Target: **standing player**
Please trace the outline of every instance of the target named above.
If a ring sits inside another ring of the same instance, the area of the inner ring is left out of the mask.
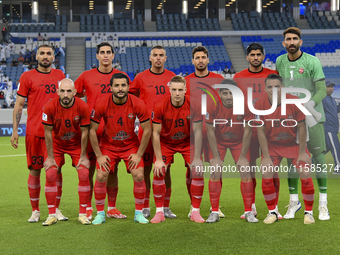
[[[199,104],[188,96],[185,96],[186,91],[185,80],[182,76],[175,76],[171,79],[169,88],[171,96],[156,102],[153,108],[153,144],[155,156],[153,186],[153,190],[156,207],[156,214],[151,221],[151,223],[159,223],[165,220],[163,209],[165,194],[165,186],[164,177],[168,166],[173,160],[174,153],[181,153],[185,161],[188,166],[202,166],[201,156],[202,130],[202,117]],[[200,223],[205,222],[201,216],[199,211],[204,187],[204,179],[200,174],[193,171],[193,176],[191,188],[193,210],[191,216],[191,220]],[[193,161],[191,155],[194,151],[194,156]]]
[[[155,102],[170,95],[167,86],[168,83],[176,74],[164,68],[164,65],[167,58],[165,47],[158,45],[152,48],[150,54],[149,59],[151,63],[151,68],[139,73],[135,78],[131,84],[129,92],[136,95],[143,100],[147,107],[149,115],[151,117],[152,108]],[[146,189],[145,199],[143,212],[146,218],[150,217],[150,209],[149,202],[151,185],[150,180],[150,175],[152,167],[154,153],[151,140],[150,141],[143,157],[144,161],[144,174]],[[164,203],[164,216],[170,218],[175,218],[176,216],[169,208],[171,192],[171,186],[170,167],[169,167],[165,177],[166,189],[166,193]],[[138,137],[141,139],[144,130],[139,129]]]
[[[90,111],[94,108],[94,106],[98,101],[100,99],[108,94],[111,94],[110,84],[110,80],[113,74],[118,73],[126,73],[112,68],[112,62],[114,58],[114,51],[112,45],[106,42],[104,42],[97,45],[96,52],[96,57],[99,62],[99,67],[83,72],[75,82],[75,87],[77,91],[77,96],[82,97],[86,95],[87,99],[87,103]],[[126,218],[116,207],[116,201],[118,190],[118,184],[117,171],[115,171],[109,176],[107,185],[108,203],[108,209],[107,216],[117,218]],[[96,162],[96,158],[90,144],[88,146],[88,154],[90,162],[89,177],[91,189],[87,209],[87,216],[91,221],[93,212],[92,205],[93,183],[93,177],[95,170]],[[98,129],[98,139],[101,135],[104,123],[101,123]]]
[[[97,158],[97,174],[94,189],[97,211],[97,215],[91,224],[99,225],[105,222],[105,216],[104,209],[106,193],[105,186],[106,181],[110,172],[116,171],[118,163],[123,159],[125,163],[128,173],[131,173],[134,181],[135,213],[134,221],[145,224],[149,222],[144,216],[142,212],[144,203],[145,189],[143,162],[143,154],[151,137],[151,127],[146,107],[143,101],[132,95],[128,95],[129,85],[129,79],[125,74],[119,73],[115,73],[110,80],[111,86],[112,94],[106,96],[96,104],[91,114],[90,140],[95,154]],[[134,131],[135,127],[135,119],[138,118],[144,131],[140,144],[138,138]],[[102,118],[105,123],[100,142],[98,143],[97,132]]]
[[[326,148],[325,155],[329,151],[331,151],[334,161],[334,173],[339,175],[340,167],[340,145],[339,140],[337,135],[339,131],[339,121],[338,114],[340,111],[340,104],[339,106],[331,95],[334,91],[334,83],[330,80],[326,81],[327,91],[327,95],[322,101],[324,109],[326,120],[324,123],[325,136],[326,144]]]
[[[46,146],[48,155],[44,164],[46,175],[45,194],[49,212],[49,216],[43,225],[48,226],[57,223],[55,203],[57,194],[57,183],[56,185],[57,172],[65,162],[64,154],[69,154],[72,159],[72,165],[76,167],[78,174],[79,182],[78,186],[79,202],[79,214],[78,221],[85,226],[91,224],[86,215],[86,207],[90,189],[88,168],[90,164],[86,154],[88,139],[88,130],[90,123],[90,115],[87,104],[83,100],[74,97],[76,94],[73,81],[67,78],[62,80],[59,84],[58,92],[59,98],[55,98],[48,102],[44,107],[42,117],[42,122],[44,125]]]
[[[277,212],[276,208],[277,204],[277,200],[273,177],[275,172],[273,166],[279,166],[283,158],[290,159],[301,178],[303,199],[305,206],[304,224],[310,224],[315,223],[313,216],[314,188],[313,182],[310,173],[309,166],[312,162],[308,151],[306,147],[306,141],[307,135],[305,119],[305,115],[293,104],[286,105],[286,115],[281,115],[281,98],[282,78],[276,74],[270,74],[265,81],[265,90],[268,95],[260,98],[256,103],[256,109],[261,110],[269,110],[272,106],[273,101],[274,87],[277,91],[277,108],[273,113],[268,115],[257,117],[262,126],[258,127],[258,131],[259,141],[262,153],[262,159],[261,163],[262,169],[262,189],[269,212],[263,223],[272,224],[278,220]],[[298,98],[291,95],[287,95],[287,99]],[[286,126],[283,126],[283,120],[286,120]],[[298,144],[296,142],[298,133]],[[291,124],[295,122],[296,126]]]
[[[38,47],[36,57],[38,64],[38,68],[23,73],[20,79],[17,91],[17,97],[13,113],[13,133],[11,139],[11,143],[14,148],[18,148],[18,128],[26,98],[28,103],[28,113],[25,142],[26,146],[27,163],[29,171],[28,184],[29,195],[32,208],[32,214],[28,221],[31,222],[38,222],[40,218],[39,200],[40,196],[40,176],[44,161],[46,149],[44,137],[44,128],[41,119],[43,107],[47,101],[57,96],[57,92],[58,82],[66,77],[61,70],[52,69],[51,65],[54,60],[54,53],[52,46],[44,44]],[[68,220],[61,213],[58,208],[62,191],[62,176],[59,172],[57,175],[58,188],[58,192],[56,204],[56,215],[59,220]]]
[[[241,191],[244,202],[245,214],[245,220],[248,222],[254,223],[258,222],[253,213],[251,207],[252,207],[253,191],[251,176],[249,169],[249,159],[250,161],[249,147],[252,136],[252,129],[247,122],[253,119],[253,115],[246,106],[244,115],[233,115],[233,93],[228,89],[224,88],[220,88],[217,94],[221,97],[222,105],[219,102],[217,105],[213,104],[209,105],[205,116],[207,125],[207,134],[211,150],[209,156],[211,166],[218,166],[223,167],[223,163],[228,147],[233,158],[239,169],[241,180]],[[212,212],[206,222],[209,223],[213,223],[219,221],[219,215],[218,211],[219,207],[219,202],[221,191],[221,171],[215,171],[211,173],[209,183],[209,192],[212,209]],[[237,86],[236,82],[232,80],[226,79],[220,83]],[[215,125],[213,121],[217,119],[229,121],[220,125]],[[244,129],[243,126],[234,123],[240,123],[245,122]]]
[[[295,27],[291,27],[286,29],[283,33],[284,40],[282,44],[286,49],[288,53],[278,57],[276,61],[276,68],[283,80],[284,87],[295,87],[304,88],[310,91],[312,99],[304,105],[311,107],[315,107],[315,110],[320,113],[322,117],[317,124],[312,127],[308,127],[309,135],[310,139],[307,143],[308,149],[313,157],[313,162],[315,165],[324,166],[326,163],[324,152],[326,150],[323,124],[325,117],[322,102],[323,98],[325,98],[327,94],[322,66],[319,60],[315,57],[304,52],[302,52],[300,48],[303,42],[301,39],[301,33],[299,29]],[[327,172],[317,172],[316,176],[319,188],[319,220],[330,220],[327,205]],[[301,205],[298,199],[298,176],[291,174],[288,177],[288,182],[290,194],[290,201],[287,214],[283,217],[287,219],[294,218],[296,212],[300,209]],[[301,98],[306,97],[302,92],[296,95]]]
[[[210,87],[215,84],[219,84],[224,78],[222,75],[214,73],[208,70],[209,58],[209,53],[207,49],[203,46],[198,46],[193,49],[192,54],[192,63],[195,68],[195,72],[192,73],[185,77],[187,90],[190,96],[200,101],[201,101],[202,90],[198,88],[200,87],[208,86]],[[207,138],[206,124],[203,121],[202,136],[202,140],[204,159],[207,162],[209,162],[209,144]],[[191,183],[190,170],[187,166],[186,181],[188,193],[191,199],[192,199],[190,191]],[[219,208],[219,217],[226,217],[221,211]],[[192,207],[191,207],[188,216],[190,218]]]
[[[247,46],[246,52],[246,58],[249,63],[249,67],[239,72],[234,75],[234,79],[245,96],[246,100],[248,100],[248,88],[252,88],[252,100],[254,105],[259,98],[266,94],[264,89],[265,87],[264,81],[268,75],[273,73],[278,74],[275,70],[273,70],[263,67],[263,62],[265,58],[264,49],[262,45],[258,43],[252,43]],[[252,171],[256,165],[256,159],[260,157],[259,150],[259,144],[257,132],[257,128],[253,128],[252,137],[250,148],[250,164]],[[255,216],[257,215],[255,203],[255,195],[256,183],[255,172],[252,172],[253,192],[252,207],[252,211]],[[275,189],[277,194],[276,196],[278,199],[280,185],[280,181],[278,176],[276,173],[274,180]],[[278,212],[278,218],[282,220],[282,217]],[[245,217],[244,213],[241,218]]]

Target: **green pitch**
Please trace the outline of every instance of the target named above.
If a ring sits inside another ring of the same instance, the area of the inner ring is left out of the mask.
[[[28,169],[27,171],[23,136],[19,140],[19,149],[15,150],[10,144],[10,137],[2,137],[0,141],[0,236],[0,254],[272,254],[338,254],[340,248],[339,239],[340,223],[339,219],[340,205],[339,178],[335,178],[334,174],[329,174],[328,184],[328,203],[331,219],[327,221],[318,221],[318,191],[316,182],[314,182],[316,193],[315,197],[314,212],[316,223],[312,225],[303,225],[303,206],[293,220],[282,220],[272,225],[266,225],[262,222],[268,213],[261,189],[261,179],[257,180],[256,201],[259,223],[251,224],[241,220],[240,216],[243,212],[243,205],[240,189],[240,180],[235,178],[224,179],[220,204],[226,217],[216,224],[198,224],[190,221],[187,216],[190,204],[185,182],[185,170],[182,157],[178,155],[171,169],[172,179],[172,185],[171,210],[178,215],[178,219],[169,219],[159,224],[150,224],[144,225],[133,222],[134,211],[133,184],[132,178],[126,172],[125,167],[121,164],[119,168],[119,190],[117,202],[117,208],[123,213],[127,215],[127,219],[108,219],[105,224],[98,226],[84,226],[77,223],[78,209],[77,176],[68,156],[63,171],[63,193],[60,208],[65,216],[69,217],[69,221],[59,222],[55,225],[47,227],[41,225],[48,215],[48,211],[44,194],[45,172],[42,173],[42,185],[40,201],[41,219],[39,223],[28,223],[27,220],[31,213],[27,187]],[[281,179],[279,210],[283,216],[286,212],[285,206],[289,203],[289,197],[286,179]],[[206,219],[209,213],[210,204],[207,178],[201,209],[202,216]],[[154,202],[151,196],[152,217],[155,212]],[[328,163],[333,163],[330,152],[326,157]],[[302,196],[300,191],[299,197],[302,204]]]

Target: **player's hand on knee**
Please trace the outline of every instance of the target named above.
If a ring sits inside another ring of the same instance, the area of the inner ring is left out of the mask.
[[[90,162],[88,158],[86,157],[88,156],[81,156],[77,165],[76,168],[79,168],[82,164],[85,168],[89,168],[90,166]]]
[[[167,167],[163,161],[164,160],[156,160],[156,162],[154,164],[154,175],[157,177],[164,176],[166,171]]]
[[[53,166],[58,167],[54,158],[48,157],[47,157],[44,163],[44,165],[45,171],[46,171]]]
[[[312,161],[309,155],[305,152],[301,153],[300,153],[297,160],[297,165],[312,164]]]
[[[264,157],[261,162],[261,166],[264,167],[269,167],[269,166],[273,167],[274,165],[270,157]]]
[[[204,174],[203,171],[203,163],[201,159],[200,158],[196,158],[196,160],[194,157],[194,159],[190,166],[192,172],[195,172],[196,176],[202,176]],[[222,164],[223,166],[223,163]]]
[[[129,164],[129,169],[132,170],[136,169],[142,158],[141,156],[136,153],[134,154],[132,154],[128,157],[129,161],[128,166]]]
[[[111,162],[110,158],[106,155],[100,155],[102,156],[98,156],[97,159],[98,165],[100,166],[100,170],[107,172],[111,172],[110,171],[111,166],[109,162]]]
[[[13,131],[13,133],[11,137],[11,140],[10,140],[13,147],[16,149],[18,148],[18,141],[19,137],[18,133]]]
[[[237,163],[237,167],[239,170],[249,169],[249,163],[247,159],[245,158],[247,157],[239,157],[239,159]],[[242,169],[241,168],[242,166]]]

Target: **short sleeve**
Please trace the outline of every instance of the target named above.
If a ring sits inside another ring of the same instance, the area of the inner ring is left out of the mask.
[[[77,94],[79,95],[83,93],[84,89],[84,73],[82,73],[76,80],[74,83],[75,85],[75,89],[77,90]]]
[[[153,108],[152,117],[152,122],[155,123],[161,124],[163,120],[162,116],[162,112],[161,105],[156,103],[155,103]]]
[[[45,125],[53,126],[54,117],[55,113],[53,111],[52,101],[49,101],[44,107],[42,115],[42,123]]]
[[[140,123],[142,123],[149,120],[150,118],[148,114],[146,106],[142,100],[138,100],[137,114],[138,120],[139,118]]]
[[[80,120],[80,123],[79,123],[81,127],[87,126],[90,125],[90,113],[88,109],[88,107],[86,103],[82,104],[81,110],[82,112],[81,116],[82,116]]]
[[[17,93],[18,95],[23,97],[27,97],[30,89],[30,84],[27,77],[27,74],[23,74],[20,78],[19,83],[17,89]]]
[[[192,103],[192,113],[190,113],[193,117],[193,122],[199,122],[203,121],[203,118],[201,112],[200,105],[197,101],[193,100]]]
[[[136,94],[138,91],[139,93],[140,87],[140,80],[139,78],[141,74],[138,74],[132,82],[131,82],[129,90],[129,93]]]
[[[305,119],[305,114],[297,107],[295,106],[297,105],[294,105],[295,113],[296,117],[295,115],[296,120],[298,123],[304,121]]]
[[[97,105],[96,104],[93,110],[92,108],[91,115],[91,120],[99,124],[101,120],[103,113],[103,108],[101,104]]]

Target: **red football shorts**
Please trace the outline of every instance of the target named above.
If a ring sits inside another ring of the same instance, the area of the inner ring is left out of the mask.
[[[182,155],[186,164],[190,164],[192,162],[194,155],[194,148],[193,144],[192,146],[185,145],[187,146],[176,145],[166,144],[161,142],[161,148],[163,163],[164,161],[165,165],[168,165],[174,162],[174,154],[177,153],[183,154]],[[156,161],[156,158],[153,160]]]
[[[110,159],[111,162],[109,162],[110,166],[110,172],[114,172],[116,164],[118,167],[119,162],[122,160],[124,160],[128,174],[129,173],[131,172],[129,168],[128,167],[129,159],[128,159],[131,154],[135,154],[138,150],[138,147],[137,147],[126,150],[117,151],[113,151],[103,148],[101,148],[102,155],[107,155]],[[143,157],[140,162],[137,167],[137,168],[144,167],[144,164]],[[98,170],[101,169],[97,161],[96,165],[96,169]]]
[[[225,157],[228,147],[236,164],[239,159],[240,155],[242,151],[242,143],[232,144],[226,145],[228,144],[223,145],[218,143],[217,146],[217,148],[219,152],[221,160],[224,162]],[[246,155],[246,159],[248,160],[249,163],[250,158],[250,154],[249,149]],[[209,154],[209,158],[210,160],[214,158],[212,153],[210,149]]]
[[[59,168],[61,168],[65,163],[65,159],[64,155],[66,154],[70,155],[70,156],[72,160],[72,166],[75,167],[76,167],[79,161],[81,152],[81,146],[80,144],[76,146],[63,146],[63,148],[60,146],[54,146],[53,148],[55,161]]]
[[[27,165],[29,170],[38,170],[43,168],[43,164],[45,160],[45,155],[47,155],[46,146],[44,137],[38,137],[26,134],[25,140],[26,148]]]

